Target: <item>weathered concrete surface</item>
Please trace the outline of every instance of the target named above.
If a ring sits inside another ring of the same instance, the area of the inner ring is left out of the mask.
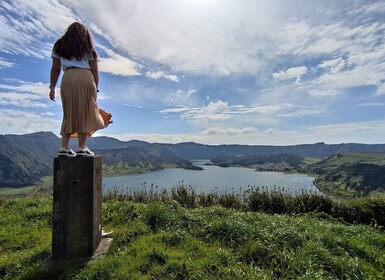
[[[41,271],[58,271],[65,270],[69,268],[75,268],[80,267],[78,268],[84,267],[93,263],[105,257],[111,246],[113,239],[111,238],[102,238],[100,243],[93,256],[79,258],[55,260],[51,257],[46,260],[45,261],[40,268]]]
[[[73,158],[59,157],[54,159],[53,216],[52,255],[52,260],[75,259],[93,256],[101,240],[102,206],[102,161],[99,155],[94,157],[77,157]]]

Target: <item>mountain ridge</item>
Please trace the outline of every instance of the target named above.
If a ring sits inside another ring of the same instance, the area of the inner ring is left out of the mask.
[[[100,136],[90,138],[87,143],[90,148],[105,157],[104,161],[109,162],[108,158],[123,158],[119,153],[126,152],[126,158],[130,158],[132,163],[139,162],[137,158],[146,157],[144,161],[153,167],[160,168],[159,162],[181,167],[192,167],[190,160],[197,159],[212,159],[218,157],[228,156],[269,155],[287,154],[302,157],[314,157],[322,159],[343,152],[364,152],[385,153],[385,144],[364,144],[356,143],[326,144],[322,142],[311,144],[304,144],[283,146],[263,145],[242,145],[238,144],[208,145],[192,142],[186,142],[174,144],[160,143],[150,143],[138,140],[122,141],[112,137]],[[51,175],[53,158],[57,156],[57,151],[60,146],[60,138],[51,132],[43,131],[23,135],[9,134],[0,135],[0,186],[22,186],[33,184],[42,177]]]

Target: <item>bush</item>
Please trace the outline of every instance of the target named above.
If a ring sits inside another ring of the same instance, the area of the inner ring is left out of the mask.
[[[171,194],[171,198],[175,200],[181,204],[183,206],[187,208],[194,208],[196,205],[196,198],[197,196],[194,189],[190,186],[191,187],[187,188],[183,186],[180,186],[175,189],[175,188],[172,189]]]
[[[323,212],[324,213],[331,214],[333,211],[335,203],[331,198],[323,195],[312,194],[302,193],[301,195],[297,196],[293,199],[295,210],[293,210],[297,213]]]
[[[334,217],[341,218],[345,221],[351,223],[359,223],[369,225],[376,227],[385,227],[385,199],[361,198],[343,202],[335,203],[334,211],[332,214]]]
[[[258,212],[258,211],[267,213],[272,214],[281,214],[288,213],[292,212],[291,208],[292,200],[293,198],[289,195],[275,190],[271,192],[264,190],[261,191],[258,189],[252,191],[246,200],[246,206],[249,211]]]
[[[144,215],[144,219],[146,223],[151,229],[153,231],[155,231],[160,228],[165,228],[170,222],[170,216],[164,205],[163,205],[159,203],[154,203],[149,205],[149,207],[145,210]]]

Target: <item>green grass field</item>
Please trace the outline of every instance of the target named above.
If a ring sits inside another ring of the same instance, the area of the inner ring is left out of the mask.
[[[21,187],[17,188],[11,187],[1,187],[0,190],[0,196],[3,195],[14,195],[27,194],[35,190],[36,188],[36,186],[28,186],[26,187]]]
[[[104,259],[84,268],[69,268],[64,271],[42,272],[39,269],[44,260],[50,256],[51,246],[52,195],[42,195],[29,197],[0,199],[0,279],[385,279],[385,233],[383,229],[376,229],[370,226],[349,224],[322,214],[284,215],[258,213],[225,208],[221,206],[186,208],[174,200],[156,201],[148,203],[140,203],[113,196],[107,197],[103,205],[103,217],[104,229],[114,231],[112,247]]]

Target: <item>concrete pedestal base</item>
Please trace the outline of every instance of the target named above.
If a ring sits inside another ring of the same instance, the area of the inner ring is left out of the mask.
[[[112,238],[102,238],[100,243],[93,256],[80,258],[70,259],[55,260],[51,257],[46,260],[42,265],[40,269],[42,271],[59,271],[64,270],[68,268],[80,267],[84,267],[91,264],[96,261],[105,257],[110,247],[113,240]]]
[[[54,159],[53,216],[52,255],[52,260],[74,260],[93,256],[101,241],[102,205],[102,161],[100,156],[93,157],[77,157],[73,158],[59,157]]]

